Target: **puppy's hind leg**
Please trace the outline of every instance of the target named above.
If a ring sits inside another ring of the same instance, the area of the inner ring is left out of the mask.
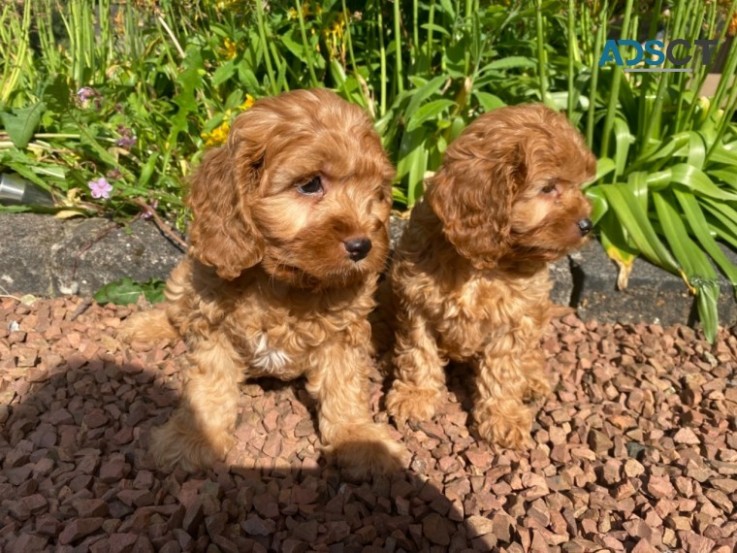
[[[425,321],[417,317],[410,320],[400,320],[397,326],[397,331],[393,362],[396,378],[386,398],[386,406],[389,413],[399,425],[404,424],[408,419],[425,420],[432,418],[446,391],[444,366],[446,362],[440,355],[436,341]]]
[[[167,423],[153,431],[151,437],[151,451],[158,466],[164,469],[170,469],[177,464],[190,471],[211,466],[215,461],[224,457],[233,444],[239,395],[238,385],[243,373],[231,345],[222,339],[215,339],[198,344],[191,355],[192,366],[189,368],[180,406]]]

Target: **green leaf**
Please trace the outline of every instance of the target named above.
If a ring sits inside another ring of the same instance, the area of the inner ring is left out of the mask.
[[[683,191],[675,190],[674,194],[680,205],[691,228],[693,234],[707,253],[709,254],[729,280],[733,287],[737,286],[737,266],[733,265],[719,247],[712,236],[705,216],[694,196]]]
[[[702,250],[696,246],[689,236],[685,226],[670,198],[656,192],[653,196],[654,205],[658,216],[658,220],[664,232],[666,239],[679,263],[690,281],[693,277],[710,278],[716,278],[715,273]]]
[[[615,166],[615,176],[619,176],[624,174],[627,163],[629,148],[631,144],[635,141],[630,131],[626,121],[619,117],[614,118],[613,130],[615,139],[615,152],[614,156]]]
[[[152,303],[163,301],[165,285],[163,281],[154,279],[143,283],[134,282],[130,277],[125,277],[117,281],[109,283],[101,288],[98,292],[94,294],[94,299],[101,304],[111,303],[119,305],[126,305],[136,303],[142,294]]]
[[[218,86],[231,79],[236,72],[236,66],[232,60],[228,61],[222,65],[213,73],[212,78],[212,86]]]
[[[17,109],[14,113],[4,112],[0,112],[0,118],[6,131],[15,147],[24,150],[31,140],[36,129],[40,121],[45,108],[45,102],[38,102],[35,104],[25,108]]]
[[[718,283],[712,282],[706,282],[702,283],[697,283],[697,308],[704,333],[708,341],[712,344],[716,341],[718,330],[718,302],[720,291]]]
[[[651,154],[640,159],[636,162],[638,167],[660,159],[673,157],[675,151],[680,149],[688,144],[691,132],[683,132],[672,136],[668,142]]]
[[[428,153],[424,142],[410,155],[410,166],[408,178],[408,194],[407,192],[408,207],[412,207],[422,194],[425,174],[427,169]]]
[[[261,87],[249,63],[245,59],[240,62],[237,67],[238,79],[248,92],[253,93],[261,90]]]
[[[435,118],[441,113],[450,107],[455,106],[455,101],[444,99],[438,99],[427,103],[420,107],[410,118],[407,125],[407,131],[410,132],[418,128],[425,122]]]
[[[473,90],[473,96],[477,98],[479,104],[484,112],[488,112],[506,105],[504,101],[496,95],[485,92],[477,90]]]
[[[290,29],[289,31],[281,36],[282,41],[286,48],[303,63],[307,63],[304,46],[301,39],[295,39],[293,35],[296,31],[296,29]]]
[[[719,181],[737,190],[737,167],[727,167],[725,168],[709,170],[707,172],[708,176],[715,178]]]
[[[158,161],[160,154],[156,152],[152,152],[149,158],[146,162],[141,169],[140,174],[138,181],[138,185],[142,187],[146,187],[149,181],[155,170],[157,161]]]
[[[609,208],[605,195],[598,186],[591,186],[586,189],[585,193],[592,205],[592,210],[591,219],[594,225],[597,225]]]
[[[709,156],[709,162],[723,163],[731,165],[734,165],[737,158],[737,142],[733,142],[728,144],[717,144]]]
[[[737,210],[730,207],[725,204],[707,199],[703,199],[702,204],[706,209],[722,226],[737,242]]]
[[[625,236],[621,225],[617,220],[613,213],[609,212],[602,219],[597,228],[599,233],[602,245],[609,258],[618,266],[617,289],[622,290],[627,289],[629,278],[634,266],[634,262],[640,252],[630,246]]]
[[[615,163],[613,159],[606,157],[602,157],[597,160],[596,175],[593,182],[597,182],[605,176],[610,173],[615,169]]]
[[[511,56],[493,61],[480,69],[479,73],[496,70],[502,70],[516,68],[533,68],[537,66],[537,62],[532,58],[520,56]]]
[[[674,166],[670,168],[672,175],[672,180],[691,189],[695,193],[712,198],[727,201],[737,201],[737,194],[723,190],[713,183],[706,173],[691,165],[683,163]]]
[[[696,291],[699,316],[707,339],[712,343],[716,337],[718,326],[718,319],[717,304],[719,296],[719,287],[715,270],[704,253],[690,238],[684,224],[671,201],[660,193],[655,193],[652,198],[667,240],[675,255],[685,271],[688,284]]]
[[[441,75],[429,81],[416,90],[411,92],[411,98],[405,111],[404,116],[406,120],[409,120],[415,112],[425,101],[429,97],[439,91],[447,80],[446,76]]]
[[[440,0],[440,5],[443,11],[449,16],[451,20],[454,20],[456,16],[451,0]]]
[[[681,274],[681,270],[678,264],[658,237],[649,220],[647,214],[641,207],[640,202],[627,185],[619,184],[615,185],[599,185],[604,193],[609,204],[616,214],[619,221],[625,228],[639,250],[652,262],[676,274]]]
[[[451,35],[447,29],[438,25],[429,23],[425,23],[419,26],[425,30],[432,30],[433,32],[437,32],[449,38]]]
[[[703,138],[698,132],[691,132],[689,138],[689,144],[687,158],[688,164],[699,169],[703,169],[706,153],[706,146]]]

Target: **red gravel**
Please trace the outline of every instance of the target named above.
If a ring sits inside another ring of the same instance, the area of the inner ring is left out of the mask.
[[[201,474],[157,472],[146,452],[149,429],[167,419],[177,400],[183,344],[170,347],[122,346],[114,335],[131,308],[102,307],[81,298],[40,300],[28,306],[4,297],[0,309],[0,551],[25,553],[33,550],[113,552],[137,551],[282,552],[423,551],[649,551],[732,552],[737,546],[737,336],[724,330],[712,349],[691,328],[583,323],[572,315],[554,323],[545,342],[556,390],[541,407],[533,432],[536,448],[522,454],[481,445],[467,427],[468,385],[451,369],[448,405],[433,421],[420,424],[400,435],[414,456],[408,471],[369,483],[349,483],[320,457],[312,403],[299,383],[258,382],[244,385],[237,446],[225,463]],[[382,387],[376,382],[373,397],[378,410]]]

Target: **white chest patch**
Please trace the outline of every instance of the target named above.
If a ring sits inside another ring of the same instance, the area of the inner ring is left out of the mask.
[[[282,350],[270,348],[265,335],[261,335],[253,352],[251,363],[253,366],[265,372],[278,372],[282,370],[289,364],[291,360],[287,354]]]

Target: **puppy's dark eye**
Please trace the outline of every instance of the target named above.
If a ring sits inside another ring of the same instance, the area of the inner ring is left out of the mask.
[[[558,192],[557,183],[556,181],[549,181],[545,186],[541,188],[540,192],[543,194],[549,195],[554,194]]]
[[[319,176],[315,176],[307,182],[299,186],[298,186],[297,190],[302,194],[307,195],[315,195],[323,193],[323,187],[321,179]]]

